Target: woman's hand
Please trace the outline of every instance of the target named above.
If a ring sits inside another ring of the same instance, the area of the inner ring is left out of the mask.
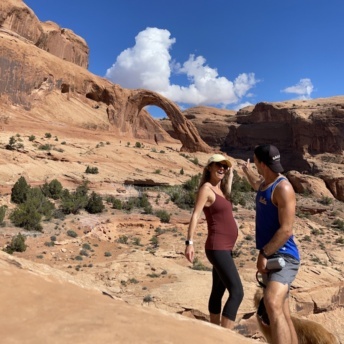
[[[192,245],[187,245],[185,249],[185,256],[190,263],[193,263],[194,257],[194,246]]]

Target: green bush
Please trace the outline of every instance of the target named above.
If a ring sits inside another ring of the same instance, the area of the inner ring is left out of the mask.
[[[211,271],[212,269],[206,266],[196,257],[193,262],[193,264],[192,269],[194,270],[207,271]]]
[[[47,144],[41,145],[37,148],[40,150],[50,150],[52,149],[52,145],[51,145],[47,143]]]
[[[112,208],[120,210],[122,209],[122,202],[118,199],[114,198],[116,199],[113,199],[112,204]]]
[[[45,138],[51,138],[52,137],[51,133],[45,133]]]
[[[89,199],[88,200],[86,207],[85,205],[85,210],[90,213],[93,214],[100,213],[103,211],[105,207],[102,200],[101,196],[99,195],[94,192],[93,191]]]
[[[0,207],[0,225],[3,224],[6,213],[7,207],[8,206],[4,205]]]
[[[318,202],[324,205],[329,205],[333,203],[333,199],[329,197],[325,196],[324,196],[319,200],[318,201]]]
[[[67,233],[67,235],[73,238],[76,238],[78,236],[76,232],[72,230],[68,230]]]
[[[17,204],[20,204],[25,202],[27,198],[27,194],[30,188],[30,187],[27,183],[25,177],[21,176],[14,185],[11,191],[11,201]]]
[[[20,205],[10,214],[10,219],[11,221],[15,226],[24,228],[28,230],[33,230],[42,231],[42,227],[40,223],[42,218],[42,216],[37,210],[33,204],[34,203],[24,203]]]
[[[98,167],[93,167],[87,166],[86,171],[85,169],[85,173],[90,174],[98,174],[99,172]]]
[[[37,138],[33,135],[30,135],[29,137],[29,141],[33,141]]]
[[[170,221],[170,215],[167,211],[163,210],[157,210],[155,214],[160,220],[161,222],[165,223],[169,223]]]
[[[338,229],[338,231],[344,231],[344,221],[339,219],[337,219],[333,221],[333,224],[336,229]]]
[[[23,252],[26,250],[27,246],[25,243],[26,238],[20,232],[19,234],[13,237],[10,244],[5,247],[4,250],[6,252],[10,254],[11,254],[14,252]]]
[[[128,237],[125,235],[121,235],[117,240],[117,242],[123,244],[127,244],[128,242]]]
[[[54,179],[49,183],[46,182],[42,187],[42,191],[45,196],[57,200],[55,199],[59,199],[62,193],[63,189],[62,184],[56,179]]]
[[[17,148],[16,145],[17,139],[13,136],[11,136],[9,140],[9,143],[4,147],[8,150],[15,150]]]
[[[87,182],[84,182],[83,184],[77,187],[76,191],[72,192],[68,192],[70,191],[66,189],[63,190],[61,197],[61,203],[60,207],[64,214],[75,214],[79,213],[80,210],[85,208],[88,203],[88,199],[87,194],[88,191]]]

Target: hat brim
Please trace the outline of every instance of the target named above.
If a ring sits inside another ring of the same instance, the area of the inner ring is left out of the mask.
[[[280,163],[281,162],[277,162],[274,164],[272,164],[268,166],[273,172],[277,173],[281,173],[285,170],[284,169]]]

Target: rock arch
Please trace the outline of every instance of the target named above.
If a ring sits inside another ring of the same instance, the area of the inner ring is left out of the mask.
[[[122,103],[120,107],[109,109],[108,110],[109,121],[118,125],[122,122],[121,129],[125,131],[123,120],[127,123],[135,123],[135,118],[137,118],[140,112],[145,106],[152,105],[160,107],[167,115],[171,121],[174,130],[179,140],[181,141],[182,145],[181,151],[196,152],[196,151],[205,152],[211,152],[212,150],[201,138],[195,126],[189,121],[185,117],[176,105],[171,101],[157,93],[142,89],[137,90],[131,90],[125,102]]]

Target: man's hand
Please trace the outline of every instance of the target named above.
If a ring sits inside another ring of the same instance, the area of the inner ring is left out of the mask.
[[[266,273],[269,271],[266,269],[267,259],[261,254],[259,254],[257,260],[257,270],[261,273]]]

